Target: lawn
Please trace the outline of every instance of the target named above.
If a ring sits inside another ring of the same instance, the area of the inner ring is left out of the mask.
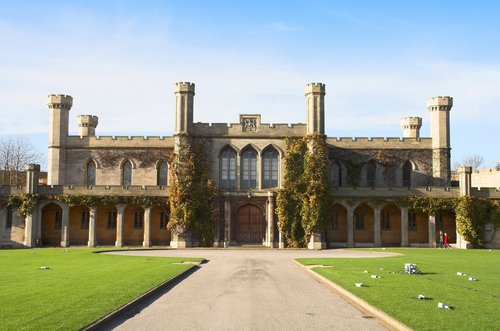
[[[365,259],[297,259],[301,263],[307,265],[328,265],[332,268],[316,268],[312,269],[408,326],[416,330],[500,330],[500,251],[479,250],[408,249],[386,249],[385,252],[396,252],[404,256]],[[404,263],[415,263],[422,273],[417,275],[404,274]],[[439,302],[449,305],[450,309],[438,309]],[[426,300],[416,299],[419,294],[426,295]],[[364,287],[353,286],[359,282],[365,283]],[[465,273],[467,276],[458,276],[457,272]],[[373,279],[370,275],[378,275],[381,277]],[[477,278],[477,281],[470,281],[469,277]]]
[[[198,261],[202,259],[122,256],[99,254],[94,254],[97,249],[71,248],[67,249],[57,248],[39,249],[0,250],[0,330],[77,330],[106,315],[164,281],[171,278],[193,266],[172,263],[186,261]],[[50,267],[41,271],[40,267]]]

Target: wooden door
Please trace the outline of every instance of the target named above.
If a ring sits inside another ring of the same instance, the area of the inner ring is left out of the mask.
[[[238,210],[237,215],[236,239],[239,243],[246,244],[262,244],[262,218],[261,211],[258,207],[251,205],[245,205]]]

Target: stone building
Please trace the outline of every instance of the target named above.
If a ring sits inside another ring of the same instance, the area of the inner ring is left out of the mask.
[[[21,193],[35,193],[45,196],[25,218],[21,218],[13,209],[3,204],[0,210],[0,244],[5,245],[23,245],[31,247],[41,245],[65,246],[72,245],[115,245],[119,247],[127,245],[186,247],[197,244],[188,237],[179,237],[170,233],[166,226],[169,217],[167,209],[130,204],[107,205],[91,207],[74,205],[49,198],[56,196],[169,196],[170,163],[182,136],[187,135],[204,143],[209,159],[209,174],[221,191],[217,201],[214,246],[221,247],[236,245],[262,245],[282,248],[286,239],[279,231],[275,212],[276,196],[283,178],[283,160],[285,156],[285,138],[325,133],[325,84],[313,83],[305,85],[306,124],[270,124],[262,122],[260,114],[240,114],[238,123],[194,123],[195,84],[185,82],[175,83],[175,134],[169,137],[97,136],[98,116],[81,114],[77,117],[80,130],[79,135],[68,135],[69,116],[74,99],[67,95],[49,95],[47,99],[50,122],[49,135],[49,156],[47,185],[38,185],[39,166],[32,165],[27,169],[27,187],[0,187],[0,197]],[[430,115],[431,137],[420,137],[422,117],[408,117],[401,119],[402,137],[390,138],[350,137],[325,137],[329,154],[331,195],[335,198],[326,232],[311,236],[310,248],[339,247],[402,246],[435,247],[438,230],[448,231],[452,243],[459,245],[453,213],[438,213],[434,215],[413,211],[397,203],[398,198],[407,196],[456,197],[464,194],[500,198],[499,189],[474,189],[470,187],[470,172],[465,173],[461,188],[450,187],[450,113],[454,99],[440,96],[427,99],[427,109]]]

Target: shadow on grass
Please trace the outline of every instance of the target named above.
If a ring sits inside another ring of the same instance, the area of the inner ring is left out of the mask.
[[[138,314],[168,292],[177,285],[202,267],[196,265],[185,272],[149,291],[130,303],[104,317],[100,320],[82,329],[83,331],[106,330],[111,330],[124,323],[124,322]],[[209,260],[205,260],[200,263],[205,264]]]

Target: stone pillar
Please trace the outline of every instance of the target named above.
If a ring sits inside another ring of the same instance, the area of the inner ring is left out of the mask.
[[[96,245],[96,215],[97,209],[94,207],[89,207],[89,226],[88,243],[88,247],[95,247]]]
[[[151,235],[151,208],[149,207],[144,209],[144,232],[143,247],[150,247],[152,246]]]
[[[409,246],[408,231],[408,207],[400,207],[401,211],[401,247],[405,247]]]
[[[382,207],[378,206],[374,208],[374,244],[377,248],[378,247],[382,246],[381,237],[381,211]]]
[[[190,234],[187,232],[185,232],[181,234],[177,234],[173,232],[172,233],[172,239],[170,243],[171,248],[175,248],[179,249],[191,247],[192,245]]]
[[[435,248],[436,246],[436,219],[435,214],[429,214],[428,228],[429,242],[429,247],[431,248]]]
[[[460,196],[470,196],[471,194],[471,186],[472,167],[460,167],[458,171],[459,173],[459,178]]]
[[[353,222],[354,216],[354,207],[348,207],[347,210],[347,246],[350,247],[354,247],[354,220]]]
[[[224,245],[225,247],[229,246],[232,240],[231,233],[231,203],[230,199],[227,195],[225,198],[224,205],[224,218],[225,222],[224,229]]]
[[[266,240],[269,247],[274,248],[274,192],[270,191],[268,192],[267,207],[267,240]]]
[[[70,240],[69,235],[69,207],[67,204],[63,204],[62,212],[62,216],[61,237],[61,246],[64,247],[68,247],[69,245]]]
[[[117,215],[116,236],[116,240],[115,245],[117,247],[123,247],[124,243],[124,236],[123,232],[124,228],[124,212],[126,205],[124,204],[118,204],[116,205]]]
[[[312,234],[311,232],[310,240],[308,244],[308,249],[313,249],[317,250],[326,248],[326,243],[323,239],[323,236],[318,232],[313,232]]]
[[[284,249],[285,247],[284,240],[284,236],[282,231],[280,229],[279,234],[279,243],[278,245],[279,249]]]
[[[24,245],[27,247],[36,247],[37,239],[36,234],[37,230],[38,214],[39,216],[38,209],[39,208],[35,208],[32,213],[33,214],[28,214],[25,219],[25,237]]]

